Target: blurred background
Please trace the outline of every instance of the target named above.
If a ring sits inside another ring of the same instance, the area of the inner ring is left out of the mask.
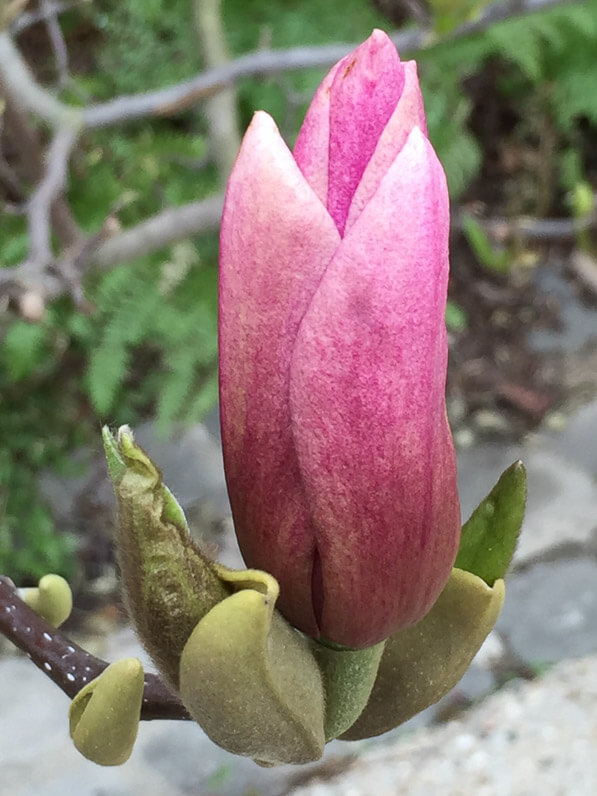
[[[446,320],[450,339],[448,410],[459,455],[463,510],[467,516],[512,459],[522,456],[530,466],[529,513],[511,585],[518,600],[464,687],[419,723],[427,727],[450,718],[515,678],[533,682],[548,664],[597,652],[597,573],[594,530],[597,525],[597,210],[597,1],[578,3],[532,0],[494,5],[468,0],[117,0],[72,2],[3,0],[0,7],[0,572],[28,586],[51,570],[71,581],[77,603],[67,631],[107,658],[134,643],[122,612],[111,540],[114,507],[100,449],[99,425],[131,423],[189,513],[194,532],[231,564],[238,560],[231,531],[220,459],[217,414],[217,238],[222,192],[246,126],[257,108],[270,112],[291,145],[314,90],[330,65],[378,26],[393,34],[403,59],[417,58],[431,140],[447,172],[452,204],[451,280]],[[289,793],[291,773],[254,772],[202,742],[209,765],[192,777],[197,738],[174,726],[167,742],[153,733],[148,742],[172,755],[160,771],[172,793]],[[91,764],[73,761],[70,769],[82,772],[72,793],[165,793],[135,779],[82,785]],[[27,793],[54,793],[50,785],[26,785],[28,765],[14,736],[5,769]],[[342,744],[326,770],[332,793],[348,793],[348,784],[333,785],[355,748]],[[459,790],[436,789],[430,780],[420,793],[531,793],[515,783]],[[410,772],[403,792],[393,768],[388,793],[418,793]],[[543,793],[597,793],[597,770],[588,786]],[[6,702],[3,714],[19,719],[19,704]],[[30,687],[45,679],[31,667]],[[0,676],[0,701],[11,697]],[[597,683],[597,665],[587,678]]]

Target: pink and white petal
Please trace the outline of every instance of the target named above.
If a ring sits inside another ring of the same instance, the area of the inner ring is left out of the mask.
[[[323,595],[317,610],[322,635],[350,646],[363,646],[374,643],[421,618],[432,605],[449,574],[456,553],[460,524],[453,446],[445,414],[445,387],[447,351],[444,317],[448,271],[449,208],[444,173],[427,139],[416,128],[334,255],[301,325],[292,357],[290,389],[293,430],[299,464],[316,531]]]
[[[404,86],[399,100],[377,143],[375,150],[366,167],[352,200],[347,219],[345,233],[352,225],[374,193],[386,172],[404,145],[410,132],[415,127],[419,127],[426,135],[427,131],[423,100],[419,85],[416,61],[403,62],[404,76]]]
[[[369,38],[354,51],[348,61],[337,71],[331,86],[329,120],[329,170],[327,206],[342,236],[353,196],[380,137],[397,104],[402,93],[404,82],[404,71],[395,47],[387,35],[376,29]]]
[[[329,114],[331,85],[338,70],[350,56],[346,56],[332,67],[318,88],[310,105],[298,135],[294,149],[294,157],[302,173],[324,205],[327,205],[329,141]]]
[[[221,421],[226,474],[239,543],[248,566],[266,569],[284,584],[279,605],[289,619],[306,632],[318,635],[310,599],[314,542],[291,432],[288,399],[290,358],[298,327],[323,273],[340,240],[332,219],[301,173],[272,120],[266,113],[257,113],[249,127],[229,181],[221,227],[219,325]]]

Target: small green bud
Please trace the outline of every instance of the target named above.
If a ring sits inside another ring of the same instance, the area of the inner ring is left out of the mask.
[[[135,658],[127,658],[111,664],[100,675],[85,686],[72,701],[69,712],[70,735],[78,751],[90,760],[100,765],[109,766],[121,765],[129,758],[136,739],[140,717],[144,687],[144,674],[141,662]]]
[[[20,593],[25,603],[52,625],[57,628],[67,620],[72,610],[72,593],[69,585],[65,579],[55,574],[49,574],[44,576],[39,580],[38,587],[21,589]]]

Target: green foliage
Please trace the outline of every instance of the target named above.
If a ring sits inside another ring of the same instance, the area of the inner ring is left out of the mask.
[[[173,247],[167,263],[151,264],[141,261],[134,266],[115,269],[103,278],[96,294],[97,312],[84,323],[78,318],[74,328],[79,339],[86,344],[91,336],[97,343],[91,348],[85,383],[91,401],[99,417],[107,419],[114,415],[122,422],[133,422],[149,406],[155,403],[160,427],[165,431],[174,420],[182,415],[188,420],[196,420],[215,403],[214,384],[217,327],[216,308],[216,272],[213,265],[202,265],[194,245],[183,242]],[[149,351],[152,372],[144,372],[144,362]],[[131,376],[137,389],[131,392]]]
[[[445,319],[447,329],[452,332],[458,332],[467,328],[468,322],[468,318],[464,309],[454,302],[449,299],[446,306]]]
[[[462,225],[465,236],[479,263],[488,269],[500,272],[508,271],[512,260],[510,252],[494,248],[485,231],[479,222],[471,214],[464,214],[462,218]]]
[[[41,363],[43,354],[46,348],[46,331],[42,325],[35,325],[27,323],[21,320],[16,320],[7,330],[4,336],[2,350],[0,355],[8,373],[9,378],[16,384],[33,372]]]
[[[497,89],[518,115],[521,129],[535,114],[539,97],[546,121],[553,123],[559,136],[557,150],[563,158],[570,158],[570,151],[575,152],[578,121],[585,119],[597,125],[597,61],[595,57],[595,41],[597,34],[597,0],[587,0],[585,4],[557,7],[550,11],[514,18],[495,25],[478,35],[439,44],[417,55],[428,117],[430,136],[444,165],[453,198],[460,196],[478,173],[482,162],[479,146],[472,135],[469,124],[472,105],[463,87],[488,64],[497,65],[500,73]]]
[[[77,433],[73,426],[73,418],[60,403],[56,372],[63,340],[51,333],[51,321],[33,326],[17,320],[6,329],[0,348],[0,437],[2,444],[0,451],[0,571],[22,581],[34,583],[49,570],[67,576],[72,574],[73,539],[65,535],[58,535],[49,511],[37,489],[37,475],[41,469],[60,458],[60,452],[77,441]]]

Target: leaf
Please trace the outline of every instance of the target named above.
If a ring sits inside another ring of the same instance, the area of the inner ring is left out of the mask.
[[[492,245],[487,234],[480,223],[471,214],[464,214],[462,218],[462,225],[465,236],[479,263],[486,268],[500,272],[508,272],[511,262],[511,258],[509,252],[495,249]]]
[[[469,519],[463,526],[460,546],[454,567],[473,573],[482,579],[491,586],[498,579],[504,577],[514,554],[523,519],[526,500],[526,471],[522,462],[517,461],[504,471],[497,483],[487,496],[474,511]]]
[[[450,300],[448,300],[445,313],[445,320],[448,330],[455,332],[466,329],[468,322],[468,317],[466,311],[456,303]]]
[[[2,342],[2,358],[8,370],[13,381],[17,382],[30,375],[38,365],[42,363],[46,349],[46,330],[41,324],[32,324],[17,319],[8,329]]]

